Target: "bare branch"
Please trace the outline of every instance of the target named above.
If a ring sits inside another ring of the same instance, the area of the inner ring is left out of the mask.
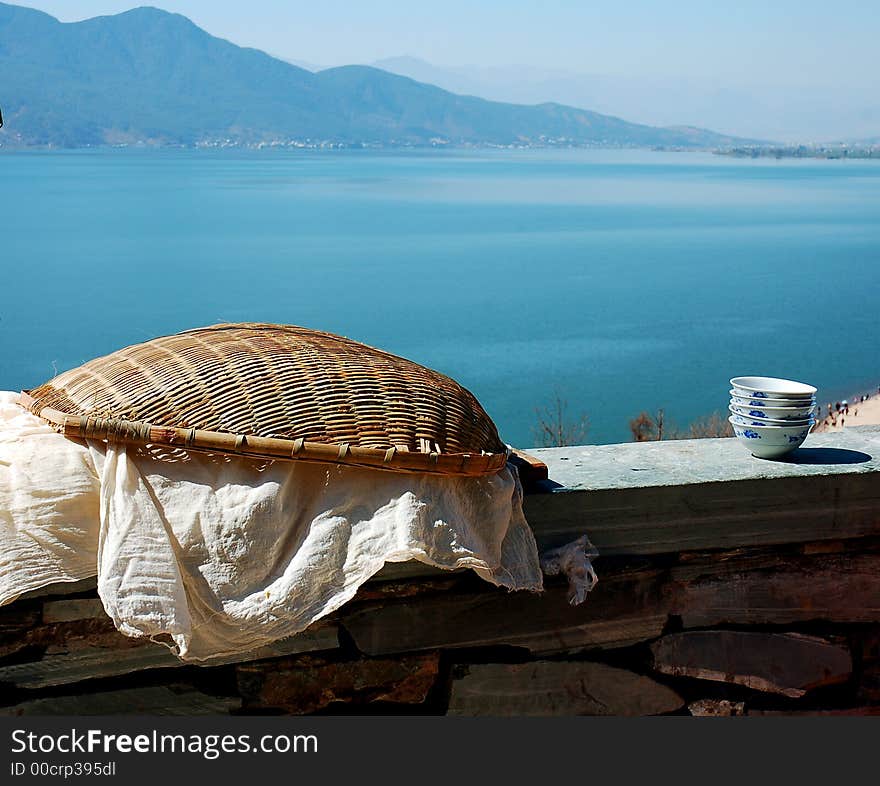
[[[567,420],[567,401],[561,397],[560,391],[555,390],[553,402],[546,406],[535,410],[537,422],[532,431],[538,447],[551,447],[575,445],[584,443],[589,429],[589,418],[585,413],[575,420]]]

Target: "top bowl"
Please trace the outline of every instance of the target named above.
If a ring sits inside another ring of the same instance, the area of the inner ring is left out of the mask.
[[[731,378],[730,382],[736,391],[742,391],[745,395],[755,398],[773,398],[777,399],[792,398],[800,398],[815,395],[817,388],[800,382],[777,378],[749,376]]]

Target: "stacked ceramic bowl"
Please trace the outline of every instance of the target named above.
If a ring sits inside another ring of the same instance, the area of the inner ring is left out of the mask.
[[[730,380],[732,386],[729,409],[731,413],[729,420],[736,436],[755,456],[763,458],[778,458],[798,448],[804,441],[815,423],[816,404],[815,399],[816,388],[806,384],[789,380],[765,377],[736,377]]]

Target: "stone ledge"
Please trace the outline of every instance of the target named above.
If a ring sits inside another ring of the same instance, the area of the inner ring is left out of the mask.
[[[841,432],[811,435],[804,446],[782,462],[753,458],[736,439],[701,439],[539,449],[528,451],[547,464],[550,478],[525,497],[524,509],[541,550],[558,547],[586,533],[602,555],[649,555],[698,550],[748,548],[880,535],[880,427],[849,428]],[[386,566],[377,579],[397,579],[436,575],[438,570],[416,563]]]
[[[753,458],[736,439],[690,440],[538,450],[535,454],[549,466],[550,480],[543,485],[547,493],[527,496],[525,512],[541,548],[556,547],[586,532],[601,554],[646,555],[694,550],[740,548],[880,535],[880,427],[868,427],[814,436],[787,461],[771,461]]]
[[[606,445],[532,449],[528,452],[547,464],[550,478],[544,489],[555,493],[674,486],[785,478],[870,474],[880,478],[880,426],[864,426],[837,432],[810,435],[802,447],[780,461],[755,458],[735,438],[674,440]]]

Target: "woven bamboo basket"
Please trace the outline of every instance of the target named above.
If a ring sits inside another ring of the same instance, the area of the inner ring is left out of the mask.
[[[21,404],[69,437],[165,446],[274,459],[304,460],[365,466],[388,470],[470,476],[493,474],[504,466],[508,452],[494,424],[473,395],[450,378],[415,363],[343,337],[296,326],[246,323],[216,325],[151,340],[91,361],[21,395]]]

